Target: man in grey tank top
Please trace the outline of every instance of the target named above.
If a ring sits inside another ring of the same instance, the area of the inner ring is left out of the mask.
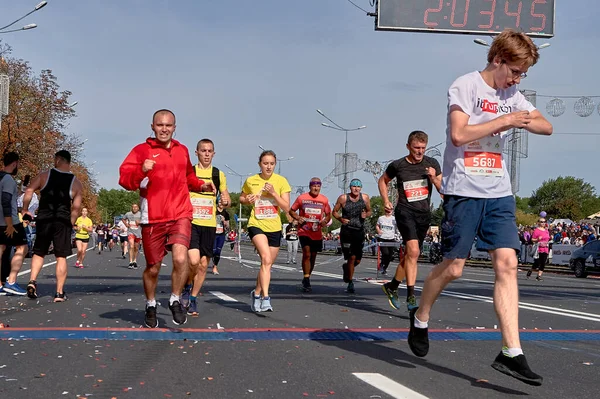
[[[361,193],[362,187],[362,182],[358,179],[352,179],[350,183],[350,193],[340,195],[332,212],[333,216],[342,223],[340,231],[340,240],[345,261],[342,266],[343,270],[343,281],[348,284],[346,292],[351,293],[355,293],[353,280],[354,268],[361,262],[363,246],[365,236],[364,225],[365,219],[371,215],[371,210],[370,199],[367,194]]]

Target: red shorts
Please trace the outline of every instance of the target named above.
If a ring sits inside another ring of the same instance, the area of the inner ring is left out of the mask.
[[[180,220],[168,222],[142,225],[142,236],[144,253],[147,265],[152,265],[160,263],[164,257],[171,248],[173,244],[179,244],[188,248],[190,243],[191,231],[191,221],[188,219],[178,219]]]
[[[142,239],[141,237],[137,237],[135,234],[129,234],[128,236],[128,240],[133,240],[135,244],[136,243],[140,243]]]

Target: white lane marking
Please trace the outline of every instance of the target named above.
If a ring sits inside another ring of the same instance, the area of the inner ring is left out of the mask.
[[[429,398],[400,384],[378,373],[353,373],[354,376],[392,397],[396,399],[427,399]]]
[[[234,298],[229,296],[221,292],[217,291],[209,291],[210,294],[215,296],[220,299],[227,302],[239,302]]]
[[[466,281],[475,282],[487,284],[493,284],[496,282],[492,281],[484,280],[470,279],[464,278],[461,278],[455,282]]]
[[[19,272],[17,276],[21,276],[31,272],[31,269],[27,269],[29,270],[24,270]],[[55,261],[47,263],[42,265],[42,269],[48,266],[50,266],[56,264],[56,259]],[[77,253],[65,257],[67,258],[65,259],[69,259],[73,257],[77,256]],[[93,248],[88,248],[86,251],[86,252],[95,249]]]
[[[600,322],[600,315],[576,311],[567,309],[552,307],[530,303],[523,302],[519,302],[519,308],[540,312],[581,319]],[[490,297],[468,294],[451,291],[443,291],[442,295],[464,299],[469,299],[489,303],[493,303],[493,298]],[[418,290],[422,290],[420,286]]]
[[[596,321],[600,322],[600,315],[596,314],[582,312],[561,308],[552,307],[523,302],[519,302],[519,308],[529,310],[545,313],[591,321]],[[488,303],[493,303],[493,297],[476,295],[444,290],[441,295],[462,299],[466,299]],[[344,276],[341,275],[314,271],[312,274],[331,278],[340,279]],[[272,268],[290,271],[296,271],[300,272],[302,270],[274,264]],[[377,285],[381,285],[383,281],[374,279],[364,280],[360,279],[355,282],[364,282]],[[243,261],[251,264],[260,265],[258,261],[245,260]],[[417,291],[422,291],[422,287],[418,286],[414,286]],[[400,287],[406,287],[403,283]]]

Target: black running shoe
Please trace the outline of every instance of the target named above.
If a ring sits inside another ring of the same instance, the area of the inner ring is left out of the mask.
[[[346,262],[345,261],[342,265],[343,273],[343,281],[344,283],[348,283],[351,281],[349,277],[349,271],[348,266]]]
[[[350,282],[348,284],[346,291],[347,293],[354,294],[355,292],[354,282],[351,279]]]
[[[158,328],[157,311],[156,306],[146,306],[145,315],[145,323],[146,327],[151,328]]]
[[[133,269],[137,270],[138,269],[138,265],[137,262],[133,262]]]
[[[58,302],[62,302],[66,301],[67,297],[65,292],[61,293],[56,292],[54,298],[53,302],[58,303]]]
[[[529,367],[525,357],[523,354],[513,357],[507,357],[501,351],[494,361],[491,366],[498,371],[515,378],[527,384],[535,386],[541,386],[543,381],[543,377],[533,372]]]
[[[169,309],[171,310],[173,318],[173,323],[177,325],[181,325],[186,323],[187,319],[186,312],[184,308],[182,306],[179,301],[174,301],[173,304],[169,305]]]
[[[128,266],[128,269],[133,269],[133,262],[130,262]]]
[[[306,277],[304,277],[302,281],[303,291],[306,292],[311,292],[312,290],[311,284],[310,283],[310,279]]]
[[[30,280],[26,289],[27,291],[27,296],[31,299],[36,299],[38,298],[37,293],[37,284],[35,280]]]
[[[429,349],[428,328],[418,328],[414,326],[415,319],[415,315],[418,309],[418,306],[410,311],[410,328],[408,336],[408,343],[410,348],[414,355],[419,357],[423,357],[427,355]]]
[[[526,276],[528,280],[531,275],[532,273],[532,270],[529,270],[526,275]]]

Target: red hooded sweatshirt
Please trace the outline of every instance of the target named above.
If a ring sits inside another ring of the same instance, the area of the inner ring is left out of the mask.
[[[193,209],[191,204],[189,191],[200,192],[202,186],[205,182],[197,177],[190,160],[187,147],[175,140],[171,140],[170,148],[166,148],[153,138],[148,138],[145,143],[137,145],[128,155],[120,167],[120,175],[119,184],[124,188],[131,191],[140,190],[141,203],[140,208],[142,215],[141,223],[146,224],[167,222],[182,219],[192,220]],[[150,159],[156,162],[152,170],[144,173],[142,169],[143,164],[146,159]]]

